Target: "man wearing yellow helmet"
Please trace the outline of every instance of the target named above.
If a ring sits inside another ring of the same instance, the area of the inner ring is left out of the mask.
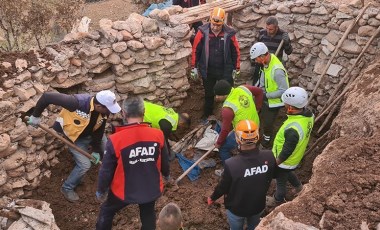
[[[239,76],[240,72],[240,51],[238,42],[235,35],[236,31],[224,23],[225,15],[225,11],[221,8],[215,7],[211,13],[210,19],[210,23],[200,26],[193,43],[192,59],[191,63],[192,69],[191,77],[196,80],[200,74],[203,81],[203,85],[205,90],[205,98],[203,115],[204,119],[213,114],[214,98],[213,87],[218,80],[227,80],[232,85],[234,85],[234,78]]]
[[[208,199],[209,206],[220,197],[224,195],[224,203],[230,228],[233,230],[242,229],[246,220],[247,223],[247,230],[253,230],[258,225],[261,215],[265,208],[266,202],[266,194],[272,179],[275,175],[276,163],[274,156],[270,150],[259,150],[256,145],[259,139],[259,129],[257,124],[251,120],[242,120],[235,126],[235,134],[239,152],[237,156],[230,158],[225,161],[224,170],[221,180],[215,189],[213,193]]]

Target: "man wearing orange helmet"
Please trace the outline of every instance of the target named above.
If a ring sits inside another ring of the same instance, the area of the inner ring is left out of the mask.
[[[260,217],[264,210],[266,205],[266,194],[272,179],[275,177],[276,162],[271,150],[259,150],[256,145],[259,139],[259,129],[255,122],[251,120],[242,120],[235,126],[235,134],[238,145],[239,154],[236,156],[225,161],[224,170],[221,180],[215,189],[213,193],[208,199],[208,205],[210,205],[219,198],[224,195],[224,203],[226,210],[228,222],[231,230],[242,230],[246,220],[247,223],[247,230],[253,230],[259,224]]]
[[[215,84],[218,80],[227,80],[232,86],[234,82],[234,79],[240,75],[240,52],[235,30],[224,23],[225,15],[225,11],[221,8],[215,7],[212,12],[210,18],[210,22],[200,26],[194,40],[192,54],[192,63],[191,61],[192,71],[191,76],[194,80],[198,79],[199,74],[202,78],[205,92],[205,97],[203,117],[206,118],[213,114],[214,97],[213,88]]]

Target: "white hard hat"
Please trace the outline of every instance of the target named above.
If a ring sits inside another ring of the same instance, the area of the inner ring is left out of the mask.
[[[283,93],[281,98],[284,103],[295,107],[298,108],[302,108],[306,106],[308,101],[308,95],[305,89],[304,89],[300,87],[290,87]]]
[[[268,52],[268,48],[267,47],[264,43],[260,42],[255,43],[251,48],[250,51],[250,57],[252,60],[255,59],[261,55],[263,55],[267,53]]]

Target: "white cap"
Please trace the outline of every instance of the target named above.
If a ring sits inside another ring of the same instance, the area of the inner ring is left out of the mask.
[[[268,52],[268,48],[267,47],[264,43],[260,42],[255,43],[251,48],[250,51],[250,58],[253,60],[260,56],[261,55],[263,55],[267,53]]]
[[[300,109],[305,107],[307,105],[308,101],[308,95],[305,89],[304,89],[300,87],[290,87],[283,93],[281,98],[283,102],[287,104],[295,107]]]
[[[97,93],[96,96],[97,101],[104,106],[112,113],[116,113],[120,112],[121,108],[118,103],[117,103],[115,94],[109,90],[104,90]]]

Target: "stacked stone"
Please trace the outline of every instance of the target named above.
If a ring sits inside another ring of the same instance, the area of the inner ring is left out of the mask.
[[[181,105],[189,87],[187,78],[188,58],[191,54],[191,45],[189,41],[191,35],[189,25],[170,26],[169,17],[183,8],[173,7],[168,10],[153,10],[148,18],[132,13],[127,20],[114,22],[104,19],[100,21],[100,30],[87,33],[81,32],[67,34],[62,42],[47,47],[42,51],[35,51],[34,54],[38,60],[38,64],[34,65],[23,59],[19,59],[12,63],[4,61],[1,68],[7,70],[0,81],[0,195],[8,195],[12,197],[27,197],[31,195],[31,190],[37,186],[43,176],[50,176],[50,167],[58,163],[57,154],[63,150],[63,144],[47,134],[42,130],[27,126],[22,119],[24,115],[29,113],[43,92],[56,90],[71,93],[87,93],[94,94],[99,91],[109,89],[116,93],[119,101],[131,94],[140,95],[149,100],[163,104],[170,107],[177,107]],[[42,122],[51,126],[59,109],[54,106],[49,106],[42,115]]]
[[[234,12],[233,25],[238,31],[238,38],[242,53],[242,62],[241,67],[243,75],[249,75],[251,71],[251,66],[249,58],[249,50],[256,40],[260,29],[265,27],[265,21],[268,16],[273,15],[277,17],[281,28],[289,32],[293,47],[293,52],[290,56],[286,65],[289,75],[291,85],[298,85],[305,88],[310,92],[314,90],[317,82],[340,39],[364,6],[362,1],[354,0],[347,4],[338,4],[333,2],[309,0],[287,1],[279,1],[261,0],[237,13]],[[377,28],[380,24],[380,8],[371,5],[345,40],[333,61],[320,85],[315,98],[310,104],[319,110],[324,106],[340,79],[344,76]],[[352,74],[357,74],[367,60],[372,60],[375,54],[380,50],[379,43],[379,37],[370,46],[363,58],[364,61],[355,68]]]
[[[0,196],[7,194],[13,198],[30,196],[33,189],[37,187],[42,177],[45,176],[50,177],[51,172],[49,168],[58,163],[57,155],[62,149],[63,145],[51,137],[47,137],[42,129],[36,129],[26,125],[21,116],[31,109],[41,94],[49,88],[37,80],[40,76],[38,73],[41,66],[45,66],[45,62],[41,58],[39,66],[30,66],[26,60],[22,59],[17,59],[14,63],[4,62],[0,63],[5,70],[13,66],[17,69],[15,73],[1,76],[3,80],[0,89]],[[48,122],[46,118],[42,122]],[[46,117],[47,112],[43,113]]]

